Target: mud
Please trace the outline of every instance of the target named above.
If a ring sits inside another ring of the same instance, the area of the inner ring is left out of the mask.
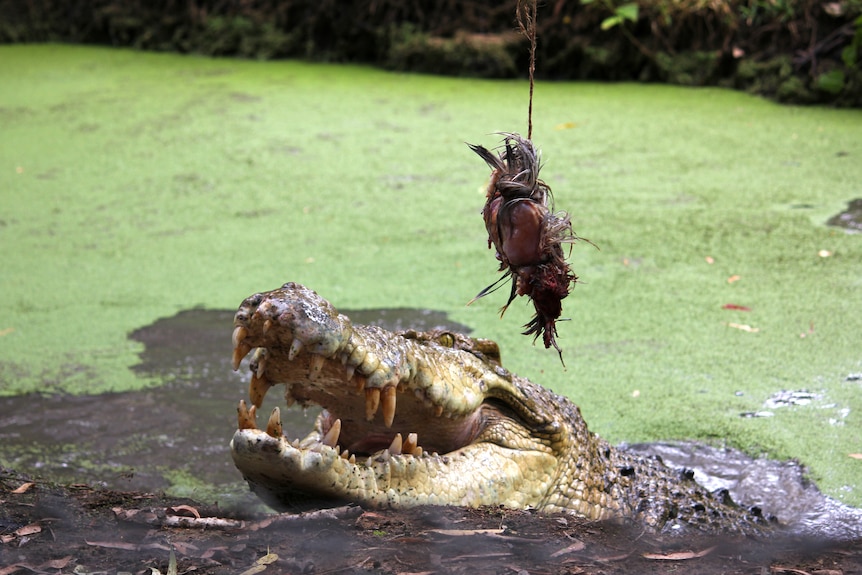
[[[215,574],[258,573],[342,573],[405,574],[409,573],[534,574],[640,574],[664,573],[838,575],[862,570],[862,540],[841,543],[790,538],[737,539],[691,535],[684,538],[649,534],[637,526],[589,522],[571,517],[550,516],[500,509],[422,508],[405,511],[373,511],[347,507],[288,518],[234,513],[188,500],[130,492],[123,493],[80,486],[63,487],[42,483],[28,485],[26,477],[0,471],[0,573],[188,573]]]
[[[827,221],[827,225],[843,228],[849,232],[862,233],[862,198],[858,198],[848,202],[847,208],[842,212],[832,217]]]

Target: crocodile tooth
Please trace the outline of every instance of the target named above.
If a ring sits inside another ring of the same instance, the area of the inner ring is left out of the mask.
[[[262,328],[262,332],[265,336],[266,335],[273,325],[273,321],[270,319],[268,319],[264,321]]]
[[[322,443],[330,447],[336,447],[340,435],[341,429],[341,419],[336,419],[323,439]]]
[[[435,409],[435,416],[440,417],[443,413],[443,407],[440,405],[438,405]]]
[[[240,342],[238,346],[234,347],[233,351],[232,362],[233,371],[237,371],[242,360],[251,351],[252,347],[244,342]]]
[[[266,379],[257,375],[257,373],[253,373],[249,385],[249,398],[253,405],[259,408],[260,407],[265,396],[272,384]]]
[[[424,453],[422,446],[418,446],[413,450],[412,455],[415,457],[422,457]]]
[[[294,339],[290,347],[288,354],[288,359],[292,361],[297,355],[301,350],[304,344],[298,339]]]
[[[415,455],[414,451],[415,452],[418,446],[418,436],[416,432],[407,434],[407,439],[403,443],[402,452],[408,454]]]
[[[295,449],[299,449],[300,447],[300,442],[298,438],[291,443],[291,446],[295,448]]]
[[[354,464],[356,463],[356,459],[355,454],[351,454],[348,460],[350,462],[348,463]]]
[[[391,455],[401,455],[402,451],[402,437],[400,433],[397,433],[394,438],[389,447],[388,450]]]
[[[311,356],[309,372],[309,379],[314,380],[318,378],[323,368],[326,359],[322,356],[316,354]]]
[[[232,339],[233,347],[238,347],[241,342],[247,337],[248,331],[246,327],[242,326],[237,326],[233,332]]]
[[[266,433],[274,438],[278,438],[282,436],[282,424],[280,416],[280,411],[279,407],[275,407],[272,411],[267,426]]]
[[[257,348],[250,363],[251,368],[259,378],[263,376],[265,370],[267,359],[267,350],[264,348]]]
[[[362,392],[365,388],[367,382],[367,378],[361,374],[357,374],[355,377],[355,388],[357,393]]]
[[[345,376],[348,381],[349,381],[354,377],[355,373],[355,366],[353,366],[345,364]]]
[[[378,409],[380,401],[380,388],[369,388],[365,390],[366,402],[366,418],[368,421],[372,421]]]
[[[256,429],[255,418],[256,409],[253,405],[250,410],[244,400],[240,400],[237,410],[238,418],[238,429],[242,430],[245,429]]]
[[[381,400],[382,400],[383,417],[385,426],[391,428],[395,415],[396,409],[396,386],[389,386],[384,388]]]
[[[349,459],[350,455],[349,451],[347,450],[343,450],[340,455],[341,458],[347,460]]]

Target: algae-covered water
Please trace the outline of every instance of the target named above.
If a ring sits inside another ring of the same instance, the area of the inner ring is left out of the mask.
[[[498,131],[526,131],[527,85],[522,81],[484,81],[397,74],[355,66],[221,60],[119,50],[47,45],[0,47],[0,394],[96,394],[158,387],[166,379],[134,370],[144,345],[128,336],[138,329],[191,308],[230,310],[248,295],[294,280],[313,288],[340,308],[433,308],[499,342],[508,368],[575,399],[593,429],[612,442],[694,439],[803,462],[825,492],[853,506],[862,501],[862,426],[862,237],[824,224],[862,194],[862,111],[785,107],[737,92],[634,84],[540,83],[536,89],[533,141],[544,151],[543,177],[554,189],[557,207],[571,212],[576,232],[599,246],[576,245],[570,258],[582,281],[565,303],[558,339],[567,362],[518,334],[532,314],[525,300],[514,303],[501,321],[496,312],[506,298],[502,291],[466,307],[464,303],[497,277],[480,214],[487,168],[464,142],[495,146]],[[15,427],[14,413],[0,412],[4,434]],[[234,403],[212,405],[229,424]],[[129,413],[116,408],[116,426],[128,423]],[[42,410],[45,402],[31,395],[30,409]],[[178,459],[175,475],[192,474]],[[13,458],[0,446],[0,465]],[[245,394],[237,375],[235,397]]]

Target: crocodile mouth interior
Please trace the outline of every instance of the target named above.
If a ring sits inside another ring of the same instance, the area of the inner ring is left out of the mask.
[[[350,463],[361,463],[372,458],[396,456],[422,458],[445,456],[475,442],[499,410],[488,402],[467,413],[446,410],[442,404],[433,402],[421,386],[411,385],[410,379],[391,374],[387,380],[382,379],[380,366],[363,354],[336,354],[330,357],[317,353],[297,338],[269,337],[274,323],[269,319],[260,322],[239,322],[233,333],[233,369],[238,370],[243,359],[250,354],[249,366],[251,373],[248,402],[241,400],[238,407],[238,430],[258,430],[295,448],[319,451],[329,447]],[[273,409],[263,429],[257,429],[257,413],[270,387],[283,384],[286,407],[316,405],[323,408],[312,429],[305,437],[288,438],[284,434],[279,406]],[[257,334],[252,326],[262,325]]]

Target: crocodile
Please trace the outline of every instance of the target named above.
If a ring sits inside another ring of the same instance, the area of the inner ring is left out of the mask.
[[[670,469],[657,458],[632,455],[614,447],[589,430],[575,403],[503,368],[496,342],[441,330],[391,332],[376,326],[355,325],[316,292],[292,282],[272,291],[254,294],[244,300],[235,315],[233,338],[233,366],[236,371],[246,356],[251,373],[249,400],[238,402],[238,428],[231,441],[232,458],[253,492],[275,509],[289,510],[300,497],[349,501],[371,507],[408,507],[424,505],[493,506],[575,514],[591,520],[632,520],[659,532],[710,531],[753,533],[768,529],[771,523],[758,508],[739,508],[726,493],[713,493],[695,482],[692,471]],[[284,384],[286,405],[318,405],[324,407],[307,437],[290,439],[283,434],[280,407],[275,407],[261,430],[256,424],[257,412],[269,388]]]

